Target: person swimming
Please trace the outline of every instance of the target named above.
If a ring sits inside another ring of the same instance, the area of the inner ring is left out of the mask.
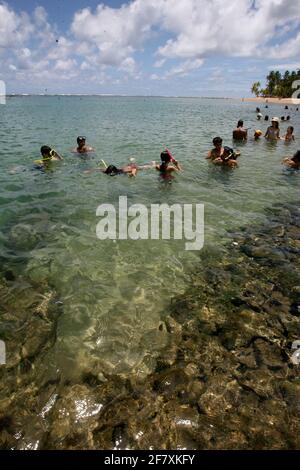
[[[110,165],[104,170],[99,170],[108,175],[113,176],[124,174],[128,174],[128,176],[136,176],[138,170],[138,166],[136,164],[132,163],[130,164],[125,166],[121,168],[117,168],[115,165]]]
[[[51,147],[45,145],[41,147],[40,151],[42,156],[42,160],[39,161],[40,164],[45,165],[49,163],[51,161],[58,161],[63,160],[63,156],[62,158],[54,149],[51,149]]]
[[[92,152],[96,151],[92,148],[92,147],[87,144],[86,143],[86,137],[82,136],[78,136],[77,139],[77,147],[72,150],[73,153],[82,153],[80,154]]]
[[[181,171],[181,168],[179,164],[172,156],[168,150],[167,149],[160,153],[161,163],[160,165],[156,165],[156,170],[160,172],[162,176],[167,176],[176,171]]]
[[[300,150],[298,150],[293,156],[292,158],[288,157],[284,158],[284,159],[282,162],[282,164],[286,164],[285,165],[295,169],[300,169]]]
[[[243,120],[239,120],[237,124],[237,128],[233,130],[233,138],[234,140],[243,141],[247,140],[247,129],[244,128],[244,125]]]
[[[293,126],[289,126],[287,129],[286,133],[284,137],[281,139],[284,140],[286,142],[290,142],[295,141],[295,138],[293,132],[294,132],[294,128]]]
[[[265,134],[265,138],[270,141],[276,141],[280,139],[280,135],[279,122],[280,122],[278,117],[273,117],[271,121],[271,126],[269,126]]]

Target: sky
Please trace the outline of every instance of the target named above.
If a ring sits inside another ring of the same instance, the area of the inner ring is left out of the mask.
[[[300,67],[300,0],[133,0],[129,1],[105,0],[101,3],[97,0],[13,0],[4,2],[0,0],[0,80],[5,83],[7,93],[87,93],[136,95],[242,97],[250,96],[252,83],[259,80],[263,86],[270,70],[295,70]]]

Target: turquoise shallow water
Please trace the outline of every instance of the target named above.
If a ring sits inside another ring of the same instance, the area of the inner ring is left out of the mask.
[[[232,145],[231,132],[239,118],[243,118],[251,136],[256,128],[266,129],[267,123],[256,121],[255,104],[228,100],[210,100],[190,98],[68,97],[9,97],[6,105],[0,107],[1,117],[0,135],[1,145],[0,174],[0,241],[2,270],[11,268],[35,282],[48,281],[57,291],[63,306],[63,314],[59,320],[57,342],[50,356],[53,366],[61,369],[67,377],[77,375],[95,359],[101,357],[104,372],[148,374],[154,366],[154,358],[164,345],[164,335],[157,332],[164,310],[173,296],[184,292],[189,279],[189,271],[198,261],[198,252],[186,252],[182,241],[101,241],[96,238],[96,207],[103,202],[117,205],[119,195],[127,195],[129,204],[138,203],[205,203],[205,246],[217,258],[225,245],[227,232],[246,224],[256,223],[264,219],[263,209],[275,202],[288,202],[299,198],[299,173],[285,170],[280,163],[283,157],[297,151],[300,128],[299,112],[291,111],[291,125],[295,127],[296,142],[291,144],[250,141],[239,146],[242,154],[238,169],[231,171],[213,167],[204,158],[214,136],[221,135],[225,144]],[[159,159],[162,143],[167,145],[185,168],[170,185],[162,182],[154,171],[140,172],[135,180],[122,176],[111,178],[96,172],[88,175],[85,171],[96,166],[100,159],[119,165],[126,164],[133,155],[139,164]],[[39,147],[44,144],[52,145],[66,158],[44,173],[33,168],[33,160],[39,157]],[[97,151],[91,158],[82,158],[71,153],[76,137],[84,134]],[[268,116],[284,114],[283,106],[269,105]],[[282,135],[288,124],[283,122],[281,129]]]

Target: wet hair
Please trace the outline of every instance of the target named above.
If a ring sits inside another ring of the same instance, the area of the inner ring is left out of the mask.
[[[163,151],[160,155],[161,161],[162,162],[160,166],[160,171],[162,172],[166,172],[166,171],[168,164],[171,160],[169,153],[167,151]]]
[[[162,163],[169,163],[171,160],[169,153],[167,151],[163,151],[160,155],[160,156]]]
[[[49,155],[50,157],[51,148],[48,146],[42,146],[40,150],[40,151],[42,155],[42,156],[47,155],[47,156]]]
[[[288,115],[286,118],[287,122],[288,121],[290,120],[290,116]]]
[[[86,141],[86,138],[82,136],[78,136],[77,139],[77,144],[79,145],[80,142]]]
[[[285,109],[289,109],[287,105],[286,104]]]
[[[221,137],[215,137],[212,142],[213,142],[214,145],[220,143],[221,145],[223,141]]]
[[[300,150],[299,150],[293,155],[292,160],[293,161],[296,163],[300,163]]]
[[[257,114],[258,113],[260,112],[260,108],[258,106],[256,109]]]
[[[244,122],[242,121],[244,120],[239,120],[237,126],[238,127],[243,127]]]
[[[284,121],[285,120],[285,116],[281,116],[281,121]]]
[[[267,114],[264,119],[266,120],[264,121],[268,121],[269,120],[269,116]]]
[[[289,126],[287,129],[287,130],[290,129],[292,134],[294,131],[294,127],[293,126]]]
[[[105,174],[109,175],[114,176],[118,174],[122,173],[122,170],[118,169],[117,167],[113,165],[109,165],[104,172]]]

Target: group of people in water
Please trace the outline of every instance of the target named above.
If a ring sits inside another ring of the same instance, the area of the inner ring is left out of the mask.
[[[100,171],[105,174],[113,176],[122,174],[126,174],[130,176],[136,176],[138,171],[151,168],[155,169],[164,177],[172,175],[172,173],[182,170],[181,166],[166,147],[160,154],[161,163],[154,162],[144,165],[137,165],[134,158],[130,158],[130,163],[120,168],[112,164],[107,165],[102,159],[104,168],[98,168],[86,171],[88,172],[95,171]],[[221,137],[215,137],[212,141],[214,148],[208,152],[206,158],[216,165],[224,165],[232,168],[238,166],[237,159],[240,155],[240,151],[234,151],[231,147],[223,146],[223,141]],[[272,117],[271,124],[267,129],[264,136],[268,141],[274,141],[283,140],[287,142],[295,141],[293,125],[288,127],[284,136],[280,136],[279,117]],[[62,156],[49,146],[42,146],[41,149],[42,160],[38,160],[39,168],[45,168],[52,161],[64,160]],[[248,129],[244,127],[243,121],[239,120],[232,134],[233,141],[238,142],[246,142],[248,139]],[[77,136],[77,146],[72,151],[79,154],[85,154],[95,152],[95,149],[86,143],[86,137],[82,136]],[[292,168],[300,169],[300,151],[298,151],[291,157],[287,157],[283,159],[282,163]],[[263,134],[262,130],[256,129],[253,138],[256,141],[260,140]],[[258,107],[256,111],[260,111]]]
[[[234,167],[238,166],[237,159],[241,152],[235,151],[230,147],[222,146],[222,137],[214,137],[213,142],[214,148],[208,152],[207,159],[211,160],[214,164]],[[273,142],[280,140],[287,142],[291,142],[295,141],[294,132],[294,127],[289,125],[284,136],[280,136],[280,130],[279,126],[280,120],[277,116],[271,119],[271,126],[268,127],[264,135],[266,140]],[[238,120],[237,127],[233,130],[232,137],[234,142],[246,142],[248,139],[248,130],[250,129],[244,127],[244,121]],[[300,163],[299,159],[300,151],[297,151],[293,157],[286,157],[282,163],[293,168],[300,168]],[[263,132],[257,128],[254,132],[253,138],[256,142],[263,136]],[[258,107],[255,111],[261,111]]]
[[[130,163],[120,168],[119,168],[112,164],[108,165],[102,160],[104,168],[97,168],[86,171],[89,173],[93,171],[100,171],[105,174],[112,176],[123,174],[127,174],[129,176],[136,176],[138,170],[141,170],[153,168],[160,172],[162,176],[170,175],[174,172],[181,171],[182,169],[178,161],[174,158],[169,150],[166,148],[160,154],[161,163],[159,164],[153,161],[151,164],[141,165],[137,165],[134,158],[130,158]],[[42,146],[41,149],[42,160],[36,160],[38,170],[39,169],[45,169],[51,161],[56,161],[63,160],[63,157],[55,150],[48,146]],[[85,154],[95,152],[95,149],[86,143],[86,137],[78,136],[77,139],[77,146],[71,151],[74,153]]]

